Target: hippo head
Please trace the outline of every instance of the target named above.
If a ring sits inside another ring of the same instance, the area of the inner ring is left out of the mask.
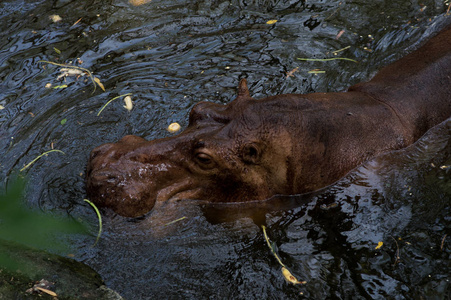
[[[118,214],[129,217],[138,217],[148,212],[157,204],[170,200],[193,199],[214,202],[241,202],[266,199],[273,195],[291,193],[293,189],[288,167],[292,144],[290,136],[285,130],[286,126],[276,126],[278,121],[270,119],[277,117],[270,105],[256,107],[257,100],[250,97],[246,82],[243,78],[238,89],[238,97],[228,105],[223,105],[206,102],[196,104],[190,113],[189,124],[186,130],[177,136],[150,141],[131,135],[123,137],[119,142],[101,145],[92,151],[87,168],[87,194],[97,205],[111,208]]]

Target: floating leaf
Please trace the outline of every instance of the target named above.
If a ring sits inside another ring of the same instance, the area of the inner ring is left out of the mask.
[[[270,25],[274,24],[279,20],[270,20],[265,23],[269,25]]]
[[[129,111],[131,111],[133,108],[133,103],[131,97],[132,96],[126,96],[124,99],[125,104],[124,107],[125,108]]]
[[[381,248],[383,246],[383,242],[381,241],[379,242],[378,243],[378,244],[375,248],[376,250]]]
[[[286,267],[282,267],[282,273],[285,279],[289,282],[295,285],[298,284],[306,284],[306,281],[298,281],[296,277],[293,275],[292,274]]]
[[[180,130],[181,128],[181,126],[177,123],[172,123],[168,126],[167,130],[172,133],[174,133]]]
[[[58,15],[51,15],[50,14],[49,19],[55,23],[58,22],[59,22],[63,19]]]
[[[61,52],[58,48],[54,47],[53,46],[54,51],[58,54],[61,54]]]
[[[104,91],[105,91],[104,85],[103,85],[98,77],[94,77],[95,84],[96,82],[98,86]]]
[[[50,290],[44,288],[38,287],[36,287],[36,289],[51,296],[56,297],[57,297],[57,294],[54,292]]]
[[[134,6],[138,6],[151,2],[151,0],[129,0],[129,3]]]
[[[68,119],[64,119],[62,120],[61,120],[60,124],[61,122],[61,126],[62,125],[66,124],[67,120]]]
[[[54,86],[53,89],[61,89],[69,87],[65,84],[63,85]]]
[[[129,94],[120,95],[113,98],[106,103],[99,111],[97,115],[98,117],[101,113],[106,107],[108,105],[114,100],[118,98],[130,95],[132,95],[132,93],[127,93]]]
[[[0,105],[0,110],[2,110],[6,108],[2,105]]]

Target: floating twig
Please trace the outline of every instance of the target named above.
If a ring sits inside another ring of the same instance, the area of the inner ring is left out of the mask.
[[[445,240],[447,236],[447,234],[445,234],[443,238],[442,238],[440,250],[443,251]]]
[[[59,152],[63,154],[66,154],[63,151],[55,149],[51,150],[50,150],[43,153],[37,157],[29,163],[23,167],[20,171],[21,172],[28,168],[29,167],[38,160],[45,155],[47,155],[52,152]]]
[[[126,94],[120,95],[115,97],[110,100],[104,105],[102,107],[97,114],[97,116],[99,116],[103,110],[104,110],[107,105],[109,105],[112,101],[121,97],[126,97],[124,96],[132,95],[132,93],[128,93]]]
[[[96,240],[94,244],[93,243],[93,247],[95,246],[100,238],[102,231],[102,220],[101,215],[98,209],[95,205],[95,204],[90,201],[91,200],[85,199],[84,200],[84,201],[91,205],[95,211],[97,215],[99,223],[99,228]]]
[[[87,73],[91,80],[94,86],[94,91],[93,89],[92,95],[96,90],[96,84],[100,84],[99,85],[104,91],[103,85],[101,85],[100,81],[98,78],[94,77],[91,71],[87,69],[82,67],[65,64],[57,63],[49,61],[41,60],[37,62],[40,62],[50,64],[66,68],[70,68],[74,69],[81,70]]]
[[[349,45],[345,47],[334,51],[332,53],[335,55],[340,52],[341,52],[350,48],[350,46]]]
[[[356,63],[358,63],[359,62],[353,59],[341,57],[335,57],[333,58],[320,59],[308,58],[297,58],[298,60],[305,61],[323,62],[335,60],[341,60],[350,61]]]
[[[306,284],[306,281],[300,281],[293,275],[291,273],[288,269],[283,263],[277,254],[268,237],[266,232],[266,228],[263,224],[261,227],[262,227],[263,233],[268,246],[270,249],[272,253],[282,267],[281,271],[285,279],[289,282],[293,284]]]
[[[393,266],[397,266],[395,265],[400,262],[400,252],[398,243],[394,237],[390,237],[395,241],[396,245],[396,248],[397,246],[395,261]]]
[[[184,217],[182,217],[178,219],[172,221],[165,224],[163,225],[166,226],[167,226],[178,222],[183,220],[187,218],[185,215]]]

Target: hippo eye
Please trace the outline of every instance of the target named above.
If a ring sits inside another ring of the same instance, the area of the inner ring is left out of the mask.
[[[211,168],[215,167],[215,163],[212,157],[209,155],[203,152],[199,152],[195,154],[195,159],[200,166],[207,169],[211,169]]]

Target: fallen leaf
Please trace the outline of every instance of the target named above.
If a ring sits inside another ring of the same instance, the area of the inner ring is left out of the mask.
[[[58,15],[51,15],[50,14],[49,19],[55,23],[58,22],[59,22],[63,19]]]
[[[104,85],[102,84],[99,78],[95,77],[94,76],[94,80],[100,88],[104,91],[105,91]]]
[[[132,100],[130,96],[126,96],[124,99],[125,104],[124,107],[125,108],[129,111],[131,111],[133,109],[133,105]]]
[[[345,30],[341,29],[343,30],[339,30],[341,31],[336,35],[335,39],[338,40],[345,32]]]
[[[306,281],[298,281],[295,276],[293,276],[289,270],[287,268],[283,267],[282,268],[282,273],[286,280],[291,283],[294,284],[306,284]]]
[[[294,73],[298,71],[299,67],[297,67],[288,72],[286,72],[286,78],[293,77],[294,77]]]
[[[168,129],[167,130],[172,133],[174,133],[180,130],[181,128],[181,126],[177,123],[171,123],[168,127]]]
[[[54,297],[57,297],[57,294],[54,292],[50,290],[44,288],[38,287],[35,288],[40,291],[45,293]]]
[[[376,250],[381,248],[383,246],[383,242],[381,241],[379,242],[378,243],[378,244],[375,248]]]
[[[134,6],[138,6],[151,2],[151,0],[129,0],[129,3]]]
[[[68,119],[64,119],[62,120],[61,120],[60,124],[61,122],[61,126],[62,125],[66,124],[67,120]]]
[[[269,25],[270,25],[274,24],[279,20],[270,20],[265,23]]]

